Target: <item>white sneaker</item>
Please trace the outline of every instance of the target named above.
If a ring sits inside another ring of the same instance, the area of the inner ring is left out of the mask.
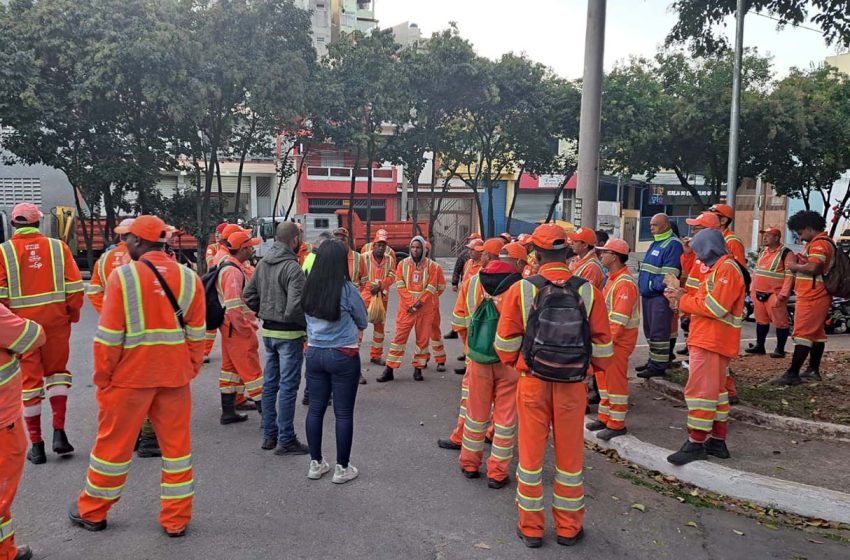
[[[343,484],[358,477],[359,473],[356,467],[349,463],[348,468],[343,468],[341,465],[337,464],[335,468],[335,472],[331,481],[336,484]]]
[[[315,460],[311,460],[308,473],[307,478],[315,480],[319,479],[326,473],[330,471],[330,467],[328,463],[324,460],[320,463]]]

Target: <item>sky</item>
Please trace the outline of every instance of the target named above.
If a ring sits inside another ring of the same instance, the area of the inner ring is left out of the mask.
[[[531,58],[550,66],[561,76],[572,79],[580,78],[582,73],[587,0],[375,0],[376,15],[381,27],[389,27],[405,21],[416,22],[426,36],[447,27],[450,21],[457,22],[462,36],[470,40],[481,55],[495,58],[506,52],[524,52]],[[670,0],[609,0],[607,10],[605,63],[606,70],[633,55],[650,56],[656,52],[677,19],[669,10]],[[777,77],[781,77],[792,67],[808,68],[812,64],[821,64],[826,57],[837,53],[836,48],[826,44],[818,32],[790,27],[778,32],[775,21],[755,15],[747,15],[745,34],[745,47],[758,47],[759,53],[772,55]],[[725,31],[731,39],[734,35],[734,18],[729,18]]]

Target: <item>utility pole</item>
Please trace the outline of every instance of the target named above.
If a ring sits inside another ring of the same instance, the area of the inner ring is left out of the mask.
[[[762,204],[763,184],[763,180],[761,175],[759,175],[756,180],[756,187],[754,203],[753,218],[753,229],[751,239],[751,250],[757,252],[758,250],[760,237],[759,232],[763,226],[761,219],[761,214],[763,206],[766,206],[766,195],[764,201]]]
[[[577,225],[596,229],[597,225],[601,112],[606,10],[608,0],[588,0],[585,52],[580,121],[577,179],[577,202],[581,210]]]
[[[727,179],[727,188],[726,203],[734,208],[737,185],[738,173],[740,117],[740,106],[742,70],[744,23],[746,11],[746,0],[737,0],[736,21],[736,37],[735,44],[733,86],[731,106],[728,162]]]

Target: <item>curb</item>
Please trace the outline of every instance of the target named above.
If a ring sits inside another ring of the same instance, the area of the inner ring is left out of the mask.
[[[665,459],[672,451],[655,445],[644,442],[631,435],[624,435],[605,442],[595,437],[595,433],[584,429],[585,442],[593,443],[604,449],[613,449],[624,459],[650,470],[674,477],[682,481],[712,492],[811,518],[816,518],[839,523],[850,523],[850,494],[804,484],[736,470],[708,461],[698,461],[679,467],[671,464]],[[586,421],[593,421],[595,417],[587,416]]]
[[[734,419],[757,426],[782,431],[794,431],[809,436],[824,439],[846,442],[850,442],[850,426],[783,416],[765,412],[741,404],[731,407],[730,416]],[[683,387],[664,379],[656,378],[650,378],[645,380],[647,386],[667,396],[683,402]]]

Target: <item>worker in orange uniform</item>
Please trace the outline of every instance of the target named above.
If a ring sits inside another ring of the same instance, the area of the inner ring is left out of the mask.
[[[437,293],[436,280],[433,276],[432,262],[424,254],[426,241],[420,236],[416,236],[411,239],[409,250],[410,256],[398,263],[396,270],[396,285],[400,300],[396,320],[396,333],[391,343],[385,369],[377,381],[383,383],[394,379],[394,369],[400,367],[404,357],[406,344],[411,331],[415,328],[415,352],[412,360],[414,368],[414,380],[423,381],[422,369],[425,365],[432,321],[429,300]]]
[[[362,276],[361,259],[361,254],[351,248],[349,241],[349,231],[345,228],[341,227],[334,230],[333,234],[334,238],[344,244],[348,252],[348,268],[350,279],[355,285],[359,285]]]
[[[468,478],[480,477],[479,468],[482,462],[487,431],[490,424],[491,453],[487,463],[488,487],[494,489],[504,488],[510,481],[508,470],[513,453],[516,430],[516,390],[519,374],[515,368],[500,363],[493,347],[493,340],[477,341],[479,347],[483,341],[490,350],[486,355],[479,355],[477,350],[467,351],[468,396],[466,400],[466,414],[462,435],[462,447],[459,460],[462,473]],[[492,301],[497,311],[500,310],[503,295],[511,286],[522,279],[521,268],[516,262],[528,259],[525,251],[519,244],[511,243],[502,248],[498,257],[491,259],[481,271],[466,284],[466,303],[458,301],[454,314],[468,327],[456,326],[464,342],[468,344],[468,333],[473,324],[472,318],[484,299]],[[507,257],[504,261],[498,258],[502,253]]]
[[[557,427],[553,432],[556,470],[554,486],[553,512],[558,543],[567,546],[573,545],[583,538],[584,493],[583,488],[583,422],[587,401],[587,386],[581,382],[565,383],[544,380],[526,363],[524,345],[530,350],[537,346],[538,335],[547,329],[534,329],[526,341],[527,327],[543,324],[537,321],[538,294],[554,294],[558,285],[579,285],[576,290],[584,305],[592,347],[592,356],[586,357],[594,368],[604,370],[613,354],[613,348],[607,314],[601,292],[589,282],[575,279],[565,264],[567,255],[567,235],[561,227],[551,223],[538,226],[531,237],[540,262],[539,275],[515,283],[503,296],[494,347],[502,363],[517,369],[520,373],[517,389],[518,437],[519,458],[516,500],[519,516],[518,535],[529,548],[541,547],[545,524],[543,501],[543,465],[551,426]],[[576,337],[576,324],[570,329],[556,329],[559,336]],[[541,291],[535,283],[544,281],[544,287]]]
[[[584,279],[591,283],[597,288],[601,290],[604,282],[605,276],[602,265],[597,257],[596,250],[597,237],[595,232],[589,228],[580,228],[568,235],[568,239],[575,254],[575,255],[569,262],[569,269],[572,274]]]
[[[24,468],[27,442],[23,425],[21,409],[22,378],[20,364],[15,356],[30,352],[44,344],[47,338],[41,326],[31,320],[19,318],[0,303],[0,482],[0,560],[29,560],[33,555],[28,545],[16,546],[11,508]]]
[[[194,489],[190,435],[191,397],[190,384],[202,367],[205,324],[205,298],[200,278],[189,269],[172,261],[158,246],[166,225],[158,217],[144,215],[137,218],[130,228],[127,245],[134,262],[118,269],[107,281],[105,302],[94,341],[94,382],[98,404],[98,435],[91,453],[85,488],[69,510],[70,521],[90,531],[106,529],[108,511],[119,499],[128,474],[135,441],[145,416],[150,418],[159,437],[162,455],[160,523],[169,536],[182,537],[191,518]]]
[[[681,268],[682,273],[681,284],[688,291],[687,281],[690,273],[697,259],[695,253],[688,243],[689,238],[682,238],[683,252],[680,258]],[[680,323],[685,337],[685,346],[676,353],[686,356],[688,354],[687,345],[687,339],[689,328],[690,318],[685,314],[680,313],[681,317]]]
[[[431,275],[434,279],[436,290],[435,297],[430,299],[432,321],[431,325],[430,342],[431,345],[430,350],[426,357],[426,366],[431,355],[433,351],[437,372],[446,372],[446,355],[444,343],[441,331],[441,327],[440,298],[445,291],[446,287],[446,282],[444,273],[442,268],[437,262],[430,258],[431,252],[431,246],[430,242],[426,241],[426,258],[430,260]]]
[[[361,295],[368,310],[373,297],[380,295],[386,310],[388,305],[389,295],[389,289],[395,282],[395,262],[392,256],[387,253],[387,232],[383,230],[378,230],[373,241],[369,245],[372,249],[367,253],[362,254],[363,261],[362,266],[363,273],[359,283]],[[379,365],[383,365],[384,333],[385,323],[375,323],[373,327],[373,334],[370,352],[370,362]]]
[[[766,354],[765,343],[772,322],[775,326],[777,341],[776,349],[769,355],[774,358],[785,358],[785,347],[789,334],[789,327],[787,303],[794,286],[794,273],[787,268],[796,263],[796,258],[792,251],[781,243],[782,231],[774,226],[761,231],[764,246],[759,253],[756,265],[752,275],[751,294],[756,322],[756,343],[744,351],[750,354]]]
[[[216,249],[215,253],[210,257],[208,249],[207,254],[207,262],[208,270],[213,267],[217,266],[230,257],[229,246],[226,239],[232,234],[243,230],[238,224],[220,224],[221,231],[219,232],[217,227],[216,244],[215,242]],[[205,343],[205,352],[204,363],[209,363],[209,358],[215,342],[217,330],[213,329],[206,332]]]
[[[470,321],[475,308],[483,297],[479,272],[463,282],[458,295],[453,312],[452,327],[459,335],[464,345],[464,356],[466,356],[466,336]],[[463,374],[459,412],[456,425],[449,438],[438,439],[438,447],[445,449],[460,450],[462,446],[462,440],[465,420],[467,415],[467,401],[469,394],[469,386],[470,378],[468,366],[469,359],[465,357],[465,367],[461,370],[455,370],[456,373]],[[481,266],[485,267],[492,261],[498,260],[500,253],[504,246],[502,238],[493,238],[483,243],[480,259]]]
[[[363,245],[359,251],[361,255],[368,255],[372,253],[374,249],[375,241],[373,240]],[[384,252],[392,261],[394,264],[396,261],[396,254],[394,250],[387,245]],[[383,229],[379,229],[376,233],[376,239],[380,233],[380,235],[385,238],[384,243],[387,243],[388,235],[387,231]]]
[[[218,225],[215,231],[215,242],[208,245],[205,254],[205,258],[208,270],[214,266],[214,261],[216,257],[221,249],[221,242],[223,230],[229,225],[225,222]]]
[[[728,429],[727,422],[730,405],[726,385],[727,370],[731,359],[738,355],[745,297],[745,280],[742,272],[727,252],[723,235],[715,229],[706,229],[698,232],[689,242],[701,263],[702,277],[696,294],[686,294],[683,288],[666,288],[664,294],[673,307],[691,315],[691,327],[688,341],[690,361],[689,376],[685,389],[685,398],[688,408],[688,439],[677,452],[666,458],[673,465],[682,465],[698,460],[704,460],[710,455],[723,459],[730,457],[726,442]]]
[[[789,369],[780,377],[770,382],[775,385],[798,385],[804,380],[821,381],[819,369],[827,338],[824,324],[830,310],[832,296],[823,285],[823,275],[829,271],[834,260],[836,248],[832,240],[824,230],[826,223],[819,213],[812,211],[801,211],[790,217],[787,223],[790,230],[796,233],[805,244],[803,251],[796,257],[797,262],[786,265],[788,270],[795,274],[795,291],[797,296],[793,332],[794,351]],[[801,373],[806,358],[809,358],[809,367]]]
[[[597,420],[587,424],[587,429],[598,432],[596,437],[605,441],[626,434],[625,420],[628,409],[628,361],[635,348],[638,335],[638,328],[641,324],[640,313],[640,298],[637,283],[626,265],[629,257],[630,249],[627,243],[620,239],[611,239],[599,249],[602,264],[608,271],[608,280],[603,291],[613,343],[613,355],[606,369],[595,372],[600,398],[598,409]]]
[[[313,253],[313,248],[311,244],[305,241],[306,237],[304,235],[304,227],[302,223],[298,223],[298,227],[301,233],[302,240],[296,253],[299,261],[299,266],[303,266],[305,261],[309,255]],[[351,280],[356,282],[354,279]]]
[[[683,267],[686,265],[690,268],[682,268],[681,287],[690,295],[696,294],[703,277],[702,264],[689,244],[691,238],[698,232],[704,229],[713,229],[720,230],[720,221],[717,214],[707,211],[699,214],[697,218],[687,219],[686,223],[690,226],[690,237],[682,237],[683,259],[679,259]],[[690,319],[689,315],[679,310],[687,325],[686,333],[689,333],[690,325]],[[678,353],[688,355],[687,345],[684,350]],[[693,256],[684,260],[684,256],[689,254]]]
[[[72,375],[67,369],[71,325],[77,322],[84,299],[84,289],[79,270],[67,245],[58,239],[51,239],[41,234],[38,228],[43,215],[34,204],[26,203],[15,206],[10,219],[17,231],[10,240],[0,245],[0,302],[18,316],[35,321],[44,328],[48,344],[22,356],[24,417],[32,446],[26,458],[35,465],[47,462],[41,427],[41,403],[46,394],[52,408],[53,451],[60,455],[72,453],[74,449],[68,440],[65,427],[68,394],[72,383]]]
[[[222,336],[222,365],[219,379],[222,413],[220,420],[222,425],[246,421],[247,416],[236,411],[237,396],[245,392],[261,415],[261,407],[263,372],[259,357],[259,342],[257,336],[258,325],[255,313],[246,306],[243,295],[244,290],[250,276],[245,264],[254,256],[254,248],[260,243],[259,239],[253,238],[245,230],[230,234],[227,239],[230,253],[229,258],[221,262],[216,286],[220,302],[225,312],[224,321],[220,328]]]
[[[481,267],[481,254],[483,251],[483,240],[479,238],[472,238],[466,246],[469,251],[469,258],[464,265],[463,272],[461,278],[461,283],[475,274],[477,274]]]
[[[90,284],[86,292],[88,299],[97,312],[100,313],[102,308],[104,291],[107,279],[113,270],[131,261],[126,245],[126,236],[129,227],[133,221],[132,217],[124,220],[114,228],[114,232],[119,236],[119,242],[115,247],[102,254],[95,264],[93,270]]]

